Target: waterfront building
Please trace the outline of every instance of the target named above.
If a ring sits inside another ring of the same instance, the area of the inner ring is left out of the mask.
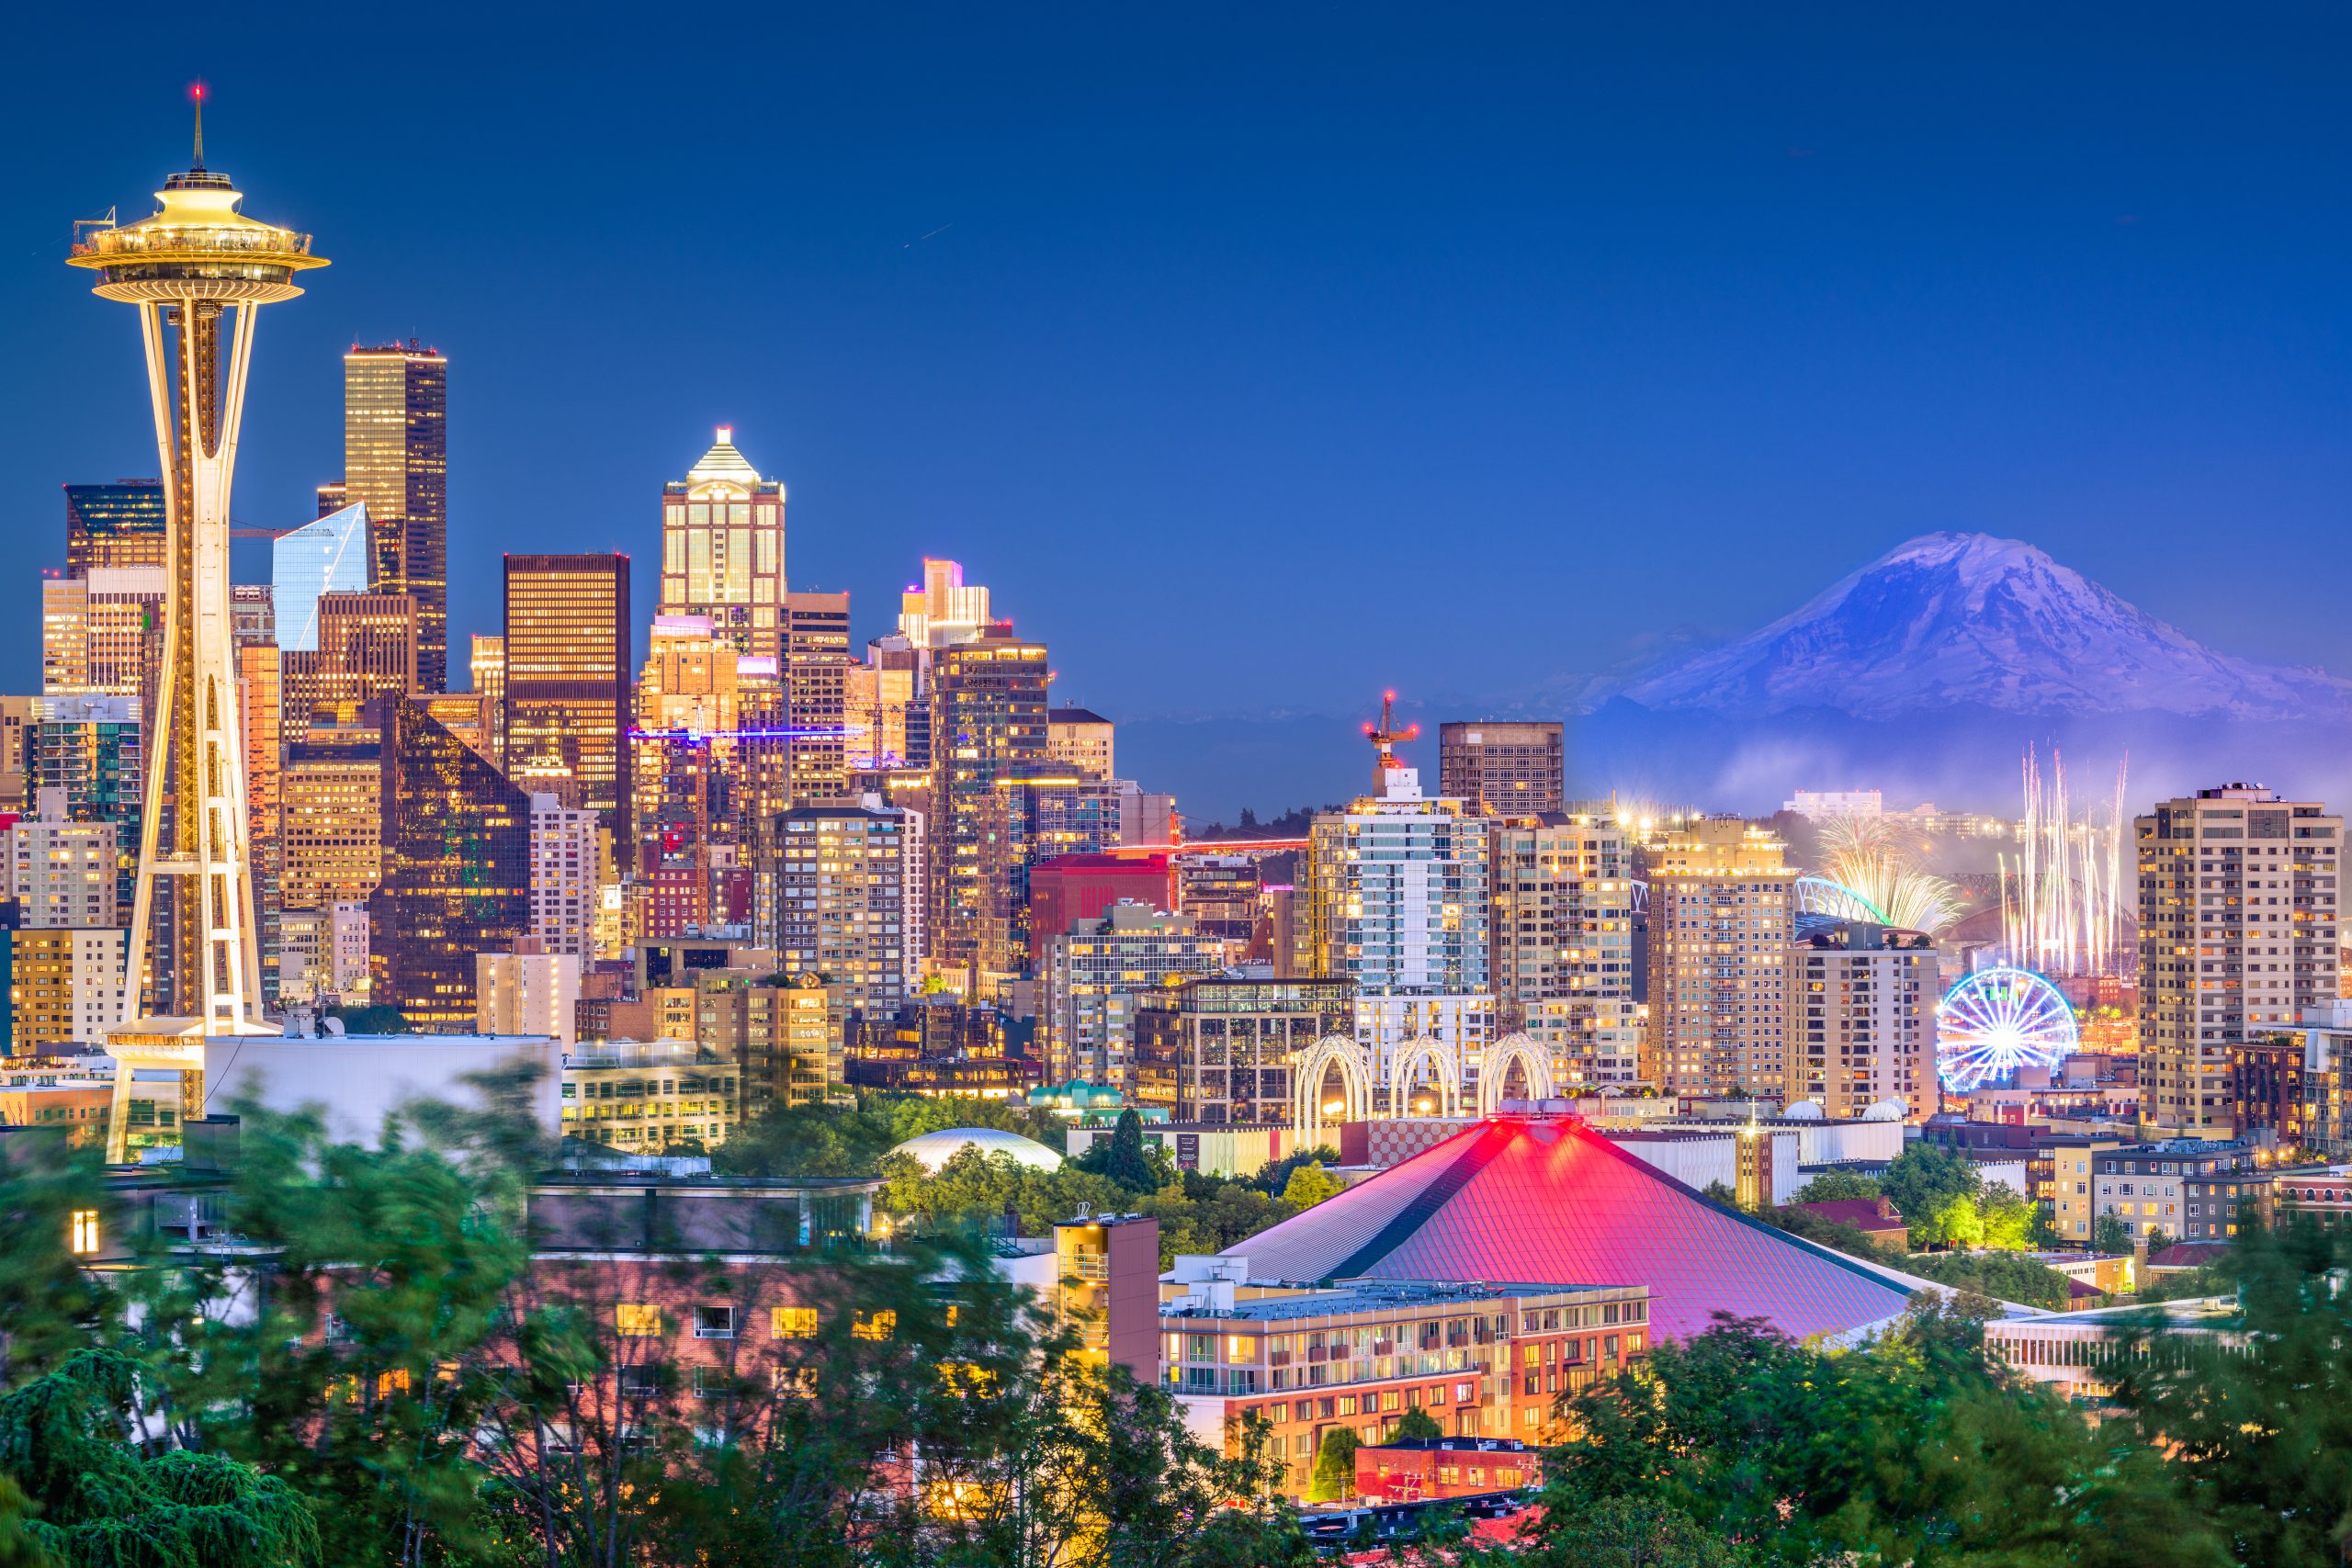
[[[1114,723],[1084,707],[1053,707],[1047,712],[1047,753],[1048,759],[1100,779],[1115,778]]]

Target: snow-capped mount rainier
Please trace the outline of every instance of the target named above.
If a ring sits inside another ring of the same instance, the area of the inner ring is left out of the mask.
[[[1748,716],[1822,709],[1870,719],[1892,719],[1959,705],[2039,716],[2148,714],[2257,720],[2306,720],[2352,714],[2352,685],[2320,670],[2264,664],[2223,655],[2143,612],[2027,543],[1978,534],[1937,533],[1910,540],[1840,581],[1792,614],[1739,640],[1637,678],[1618,694],[1648,709],[1700,709]]]

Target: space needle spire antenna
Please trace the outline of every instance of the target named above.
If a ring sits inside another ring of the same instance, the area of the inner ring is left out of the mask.
[[[93,275],[96,295],[137,309],[166,512],[163,655],[144,740],[145,774],[132,919],[124,942],[123,998],[136,1017],[109,1032],[108,1051],[119,1062],[107,1157],[122,1159],[133,1067],[176,1067],[199,1112],[204,1038],[276,1032],[261,1017],[263,997],[229,570],[231,494],[258,308],[299,297],[298,274],[327,264],[311,250],[311,236],[246,217],[231,179],[203,167],[199,85],[193,167],[165,178],[153,216],[127,224],[103,223],[80,229],[66,262]]]

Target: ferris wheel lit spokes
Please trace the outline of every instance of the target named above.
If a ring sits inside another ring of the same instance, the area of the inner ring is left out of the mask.
[[[1940,1005],[1937,1027],[1939,1072],[1946,1085],[1963,1093],[2008,1077],[2022,1066],[2052,1067],[2079,1045],[2079,1031],[2072,1007],[2051,982],[2031,971],[1998,966],[1969,976],[1952,987]]]

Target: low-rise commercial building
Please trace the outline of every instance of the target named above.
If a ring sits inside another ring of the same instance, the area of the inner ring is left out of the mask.
[[[735,1062],[686,1040],[606,1042],[568,1053],[563,1060],[560,1111],[564,1136],[629,1151],[656,1154],[676,1144],[695,1143],[707,1149],[725,1142],[742,1120],[741,1070]]]
[[[1179,1259],[1175,1278],[1184,1290],[1160,1306],[1162,1382],[1204,1439],[1229,1444],[1228,1421],[1251,1415],[1270,1424],[1291,1491],[1303,1494],[1324,1438],[1342,1427],[1371,1445],[1386,1439],[1407,1410],[1421,1410],[1453,1435],[1542,1440],[1553,1431],[1555,1401],[1646,1354],[1649,1312],[1647,1286],[1342,1280],[1329,1287],[1250,1280],[1244,1258]]]

